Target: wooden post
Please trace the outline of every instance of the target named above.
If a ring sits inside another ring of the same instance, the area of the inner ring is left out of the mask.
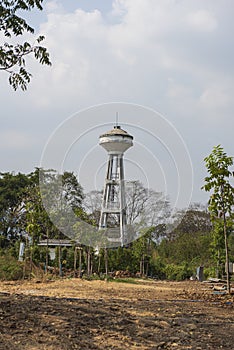
[[[46,256],[45,271],[46,275],[48,271],[48,263],[49,257],[48,259],[49,255],[49,249],[48,242],[49,244],[48,239],[49,241],[48,236],[48,228],[46,231]]]
[[[30,247],[29,245],[30,253],[30,269],[29,276],[29,280],[31,280],[32,274],[32,268],[33,260],[32,262],[33,258],[33,255],[32,257],[33,253],[33,245],[31,245]]]
[[[61,256],[61,246],[59,246],[59,276],[62,277],[62,271]]]
[[[105,250],[105,272],[107,278],[108,272],[108,252],[106,247]]]
[[[90,275],[90,246],[88,247],[87,256],[87,273],[89,277]]]
[[[100,275],[101,259],[101,255],[99,250],[98,255],[98,275]]]
[[[24,255],[25,253],[24,260],[23,275],[23,280],[24,280],[26,276],[26,272],[27,258],[28,243],[28,239],[26,237],[25,247],[25,251]]]
[[[81,247],[77,248],[79,249],[79,276],[81,279],[82,275],[82,269],[81,271],[82,265],[82,248]]]
[[[76,277],[77,273],[77,248],[75,245],[74,254],[74,277]]]
[[[142,274],[143,268],[142,270],[143,263],[143,259],[141,255],[140,264],[140,275],[142,278]]]
[[[225,212],[223,215],[224,227],[224,231],[225,245],[226,261],[226,266],[227,282],[227,291],[229,295],[231,292],[230,278],[229,263],[229,250],[228,243],[227,230],[227,226]]]

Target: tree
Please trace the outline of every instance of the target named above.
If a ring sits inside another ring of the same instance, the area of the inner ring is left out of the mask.
[[[70,205],[73,210],[74,210],[81,207],[82,202],[84,198],[83,189],[81,185],[79,183],[76,177],[73,172],[67,172],[67,171],[63,173],[62,178],[63,193],[66,201],[67,205]]]
[[[155,227],[151,226],[153,227],[146,228],[142,233],[141,237],[132,243],[132,248],[133,256],[138,260],[139,264],[139,271],[141,276],[147,276],[149,273],[150,262],[152,254],[153,251],[156,246],[155,240],[154,239],[155,231]]]
[[[209,248],[211,241],[211,226],[210,215],[205,211],[200,209],[196,210],[192,208],[185,212],[180,223],[173,231],[165,234],[158,247],[158,252],[160,256],[166,264],[175,264],[180,265],[186,263],[192,268],[194,268],[210,261],[210,252]]]
[[[225,262],[226,258],[225,253],[225,242],[223,232],[223,222],[222,218],[216,219],[213,225],[212,236],[212,240],[210,246],[210,250],[212,254],[212,257],[217,266],[216,273],[216,277],[219,278],[222,274],[224,271],[223,266],[225,266]],[[226,220],[227,226],[227,235],[230,236],[233,231],[233,223],[232,219],[228,219]],[[228,248],[233,247],[231,246],[233,245],[228,243]]]
[[[161,192],[157,192],[151,189],[148,192],[148,197],[147,201],[145,205],[145,214],[144,212],[146,223],[150,226],[158,225],[162,223],[166,224],[171,215],[171,210],[170,203],[167,197]]]
[[[131,181],[126,184],[126,210],[127,222],[129,225],[133,225],[136,221],[141,221],[145,206],[148,199],[148,195],[147,190],[139,181]]]
[[[26,90],[27,86],[31,79],[32,74],[25,69],[26,64],[25,57],[33,53],[35,59],[39,61],[42,64],[51,65],[48,52],[46,48],[39,44],[44,40],[44,36],[39,36],[32,44],[27,41],[15,44],[15,38],[27,33],[34,34],[34,29],[27,22],[25,19],[18,15],[18,13],[22,14],[23,11],[30,11],[35,8],[42,10],[42,4],[43,0],[19,0],[15,1],[5,0],[0,1],[0,31],[8,42],[4,42],[0,47],[0,70],[7,72],[9,75],[9,82],[15,91],[20,87],[22,90]],[[10,39],[13,42],[9,42]]]
[[[91,191],[86,194],[83,202],[84,208],[87,213],[91,215],[92,219],[95,220],[96,224],[96,226],[99,226],[100,215],[101,211],[102,199],[103,192],[101,191],[94,190],[92,191]]]
[[[230,171],[230,168],[233,164],[233,157],[227,156],[220,144],[219,145],[214,147],[210,155],[205,158],[206,167],[209,174],[209,176],[205,178],[205,184],[202,188],[206,191],[210,192],[213,188],[213,192],[209,200],[209,206],[208,208],[211,215],[211,219],[214,224],[221,221],[223,228],[223,232],[225,243],[226,266],[227,276],[227,290],[230,294],[230,285],[229,262],[228,232],[227,222],[227,218],[233,218],[233,214],[232,211],[234,203],[234,189],[230,182],[230,178],[233,177],[233,172]]]
[[[24,214],[24,206],[23,199],[28,187],[31,182],[29,178],[25,175],[20,173],[16,174],[10,173],[0,173],[0,234],[5,238],[5,242],[16,239],[19,234],[24,231],[24,226],[22,225],[22,221]]]

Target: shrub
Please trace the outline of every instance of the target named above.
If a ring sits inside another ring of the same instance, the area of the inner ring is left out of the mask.
[[[9,255],[3,255],[1,256],[0,257],[0,279],[3,280],[17,280],[22,278],[23,276],[23,264],[19,262],[13,257]]]
[[[209,278],[210,277],[212,278],[217,277],[217,267],[211,266],[207,267],[205,267],[204,270],[204,275],[205,279]]]
[[[182,265],[168,264],[165,266],[164,271],[165,274],[167,279],[170,280],[174,280],[179,281],[184,280],[188,278],[192,275],[192,269],[188,267],[188,266],[186,263]]]
[[[155,278],[160,279],[164,279],[166,278],[165,271],[165,265],[161,258],[160,257],[156,257],[156,258],[151,259],[151,262],[149,270],[149,276]]]

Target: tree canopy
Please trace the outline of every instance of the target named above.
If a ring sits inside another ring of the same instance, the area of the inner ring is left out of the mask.
[[[42,6],[43,0],[16,0],[18,1],[0,0],[0,30],[5,40],[0,46],[0,70],[6,72],[9,76],[9,82],[15,91],[19,88],[26,90],[29,82],[30,82],[32,75],[26,68],[26,56],[32,54],[37,61],[38,61],[43,65],[51,65],[48,51],[45,47],[41,46],[41,42],[44,40],[44,36],[40,35],[34,40],[33,44],[27,41],[24,41],[22,38],[25,33],[34,34],[34,29],[21,15],[26,11],[30,11],[35,8],[39,10],[43,10]],[[21,37],[21,42],[17,42],[16,38]]]

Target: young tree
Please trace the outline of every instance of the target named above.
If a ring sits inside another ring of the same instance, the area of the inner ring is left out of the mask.
[[[205,178],[205,184],[202,188],[206,191],[214,190],[209,200],[209,210],[211,215],[211,219],[214,224],[221,221],[223,225],[223,231],[225,243],[226,266],[227,276],[227,290],[230,294],[230,285],[229,262],[229,256],[227,224],[227,217],[232,218],[233,216],[232,211],[234,203],[234,189],[229,180],[233,177],[233,172],[230,171],[230,168],[233,164],[233,157],[227,156],[220,144],[219,145],[214,147],[210,155],[205,158],[206,167],[209,174],[209,176]]]
[[[0,31],[7,40],[0,47],[0,70],[7,72],[9,75],[9,82],[15,91],[20,87],[22,90],[26,90],[31,78],[32,74],[25,69],[26,64],[25,57],[31,54],[42,64],[51,65],[48,52],[46,48],[39,44],[44,40],[44,36],[40,36],[35,40],[34,44],[31,44],[27,41],[15,44],[15,37],[21,36],[25,33],[33,34],[34,30],[21,15],[25,11],[30,11],[35,8],[42,10],[42,4],[43,0],[19,0],[15,1],[3,0],[0,3]]]

